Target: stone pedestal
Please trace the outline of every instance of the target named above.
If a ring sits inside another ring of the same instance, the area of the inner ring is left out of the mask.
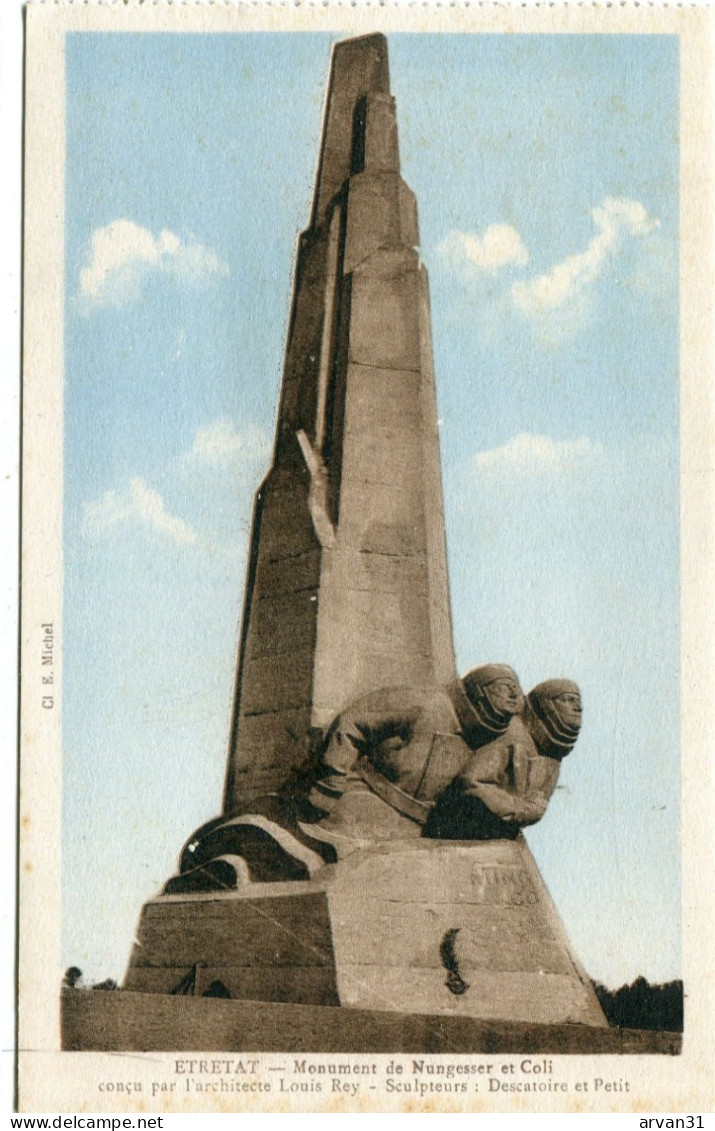
[[[563,928],[523,839],[473,842],[418,839],[421,827],[396,800],[406,782],[361,771],[371,790],[360,798],[360,819],[352,830],[342,804],[343,841],[384,840],[328,865],[290,831],[298,815],[280,809],[338,715],[359,698],[397,687],[438,690],[456,680],[449,597],[427,274],[420,261],[416,198],[401,178],[395,104],[390,92],[386,40],[379,34],[338,43],[333,55],[315,196],[309,227],[300,237],[273,462],[255,501],[222,818],[203,826],[187,845],[186,854],[215,840],[216,854],[202,859],[215,885],[246,879],[237,890],[164,894],[144,906],[124,989],[147,999],[147,1008],[171,1027],[181,1012],[168,998],[230,997],[229,1003],[191,1001],[192,1015],[235,1017],[238,1002],[260,1017],[279,1009],[284,1019],[310,1009],[326,1049],[345,1043],[346,1014],[375,1017],[382,1047],[402,1047],[383,1027],[410,1017],[412,1047],[429,1047],[433,1039],[419,1029],[426,1018],[448,1019],[453,1033],[472,1022],[607,1027],[592,987],[571,953]],[[556,778],[542,769],[538,795],[545,800]],[[381,811],[376,821],[364,819],[369,801]],[[183,869],[181,884],[207,881]],[[305,874],[311,878],[268,882],[258,880]],[[270,1047],[261,1030],[255,1048]],[[445,735],[455,737],[456,713]],[[388,785],[393,800],[379,801]]]
[[[425,840],[396,842],[362,851],[323,869],[309,881],[248,885],[237,893],[158,897],[145,905],[124,989],[146,993],[172,994],[186,987],[197,997],[218,980],[233,999],[344,1007],[382,1012],[453,1016],[543,1024],[576,1023],[600,1027],[607,1024],[589,981],[573,955],[559,917],[522,836],[515,841],[451,842]]]
[[[69,1051],[141,1051],[330,1053],[397,1054],[476,1054],[679,1055],[683,1046],[681,1033],[629,1030],[579,1024],[540,1024],[481,1020],[465,1016],[427,1015],[277,1003],[85,990],[63,990],[61,1002],[62,1048]]]

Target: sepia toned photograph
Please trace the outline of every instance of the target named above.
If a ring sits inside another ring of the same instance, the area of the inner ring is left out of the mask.
[[[709,69],[697,46],[702,12],[430,12],[113,7],[35,4],[27,10],[23,690],[20,923],[20,1048],[20,1077],[20,1110],[420,1110],[574,1110],[695,1109],[713,1095],[699,977],[711,896],[694,921],[696,824],[708,811],[708,792],[693,785],[708,756],[703,716],[689,710],[707,686],[701,639],[685,647],[701,579],[690,563],[693,473],[706,454],[708,355],[697,235],[711,226],[709,140],[695,93]]]

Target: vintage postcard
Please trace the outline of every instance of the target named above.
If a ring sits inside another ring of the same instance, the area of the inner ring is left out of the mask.
[[[710,10],[696,7],[36,4],[26,8],[23,499],[18,1101],[21,1112],[137,1112],[146,1122],[170,1112],[678,1112],[694,1128],[713,1103],[712,897],[712,176]]]

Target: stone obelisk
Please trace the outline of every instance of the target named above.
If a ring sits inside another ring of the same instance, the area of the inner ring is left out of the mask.
[[[455,677],[449,599],[427,275],[416,250],[419,240],[415,197],[401,178],[395,108],[389,85],[387,42],[381,34],[338,43],[333,54],[311,223],[300,237],[273,464],[258,493],[254,514],[223,811],[243,811],[256,796],[275,790],[308,752],[311,735],[324,729],[345,704],[370,691],[399,684],[432,685]]]

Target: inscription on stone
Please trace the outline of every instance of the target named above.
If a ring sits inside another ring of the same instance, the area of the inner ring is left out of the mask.
[[[539,902],[538,894],[527,871],[521,868],[498,866],[479,866],[475,865],[470,873],[473,890],[473,902],[486,905],[533,906]]]

